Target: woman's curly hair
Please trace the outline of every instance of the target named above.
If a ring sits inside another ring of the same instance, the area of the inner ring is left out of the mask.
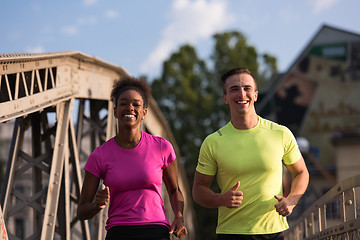
[[[115,82],[111,93],[111,100],[114,104],[115,108],[117,105],[117,101],[120,95],[124,92],[128,90],[134,90],[136,91],[142,96],[144,104],[144,108],[148,108],[148,104],[151,94],[151,89],[147,82],[144,80],[133,77],[125,77]]]

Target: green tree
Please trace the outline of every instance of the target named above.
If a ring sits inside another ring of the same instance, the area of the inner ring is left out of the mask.
[[[189,45],[185,45],[171,55],[170,58],[163,63],[163,68],[161,77],[152,81],[152,87],[153,95],[166,119],[169,123],[180,150],[182,159],[190,182],[192,184],[199,151],[201,144],[205,137],[227,123],[230,119],[227,106],[223,103],[220,75],[232,68],[242,66],[250,69],[254,74],[258,81],[258,87],[270,76],[276,73],[277,69],[276,64],[276,58],[268,54],[258,54],[255,47],[249,45],[244,35],[238,32],[234,31],[214,35],[215,45],[210,60],[211,69],[206,65],[206,61],[199,58],[194,48]],[[215,238],[216,216],[217,212],[216,209],[206,209],[195,204],[197,223],[198,235],[195,239],[211,239]],[[215,191],[219,191],[216,182],[212,187]]]
[[[214,64],[214,71],[216,75],[220,75],[230,69],[241,66],[250,69],[256,76],[259,67],[258,62],[258,54],[255,48],[247,43],[246,37],[240,32],[233,31],[214,35],[215,43],[214,51],[211,57]]]
[[[212,103],[217,99],[209,88],[209,84],[206,80],[210,75],[207,69],[205,62],[198,58],[195,50],[192,46],[186,45],[180,48],[178,52],[172,54],[169,60],[165,61],[163,65],[163,72],[161,78],[155,79],[152,83],[152,87],[153,95],[169,124],[176,140],[180,147],[183,159],[186,164],[195,162],[193,158],[198,154],[200,146],[205,134],[210,132],[205,130],[211,128],[213,123],[209,118],[209,113],[212,108]],[[193,171],[194,163],[186,169]]]
[[[263,85],[266,81],[269,81],[273,79],[273,77],[277,75],[278,74],[277,63],[277,58],[269,54],[266,53],[261,56],[260,63],[261,64],[260,67],[257,80],[259,86]]]
[[[277,61],[275,57],[267,53],[259,54],[254,46],[249,45],[246,38],[242,33],[236,31],[232,31],[214,35],[215,42],[215,46],[214,51],[211,57],[214,64],[214,75],[219,79],[222,73],[226,72],[227,70],[241,66],[249,69],[253,73],[256,78],[258,87],[262,87],[260,86],[266,81],[270,80],[277,72]]]

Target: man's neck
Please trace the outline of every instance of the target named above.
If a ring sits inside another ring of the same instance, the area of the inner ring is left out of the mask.
[[[251,114],[245,114],[241,116],[232,117],[231,120],[232,125],[237,129],[244,130],[253,128],[257,125],[259,120],[259,116],[255,112]]]

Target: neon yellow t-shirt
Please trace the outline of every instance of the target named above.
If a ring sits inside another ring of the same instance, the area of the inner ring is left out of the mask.
[[[283,231],[287,229],[288,225],[285,217],[280,216],[276,211],[274,206],[277,202],[273,195],[282,195],[282,163],[289,165],[294,163],[301,158],[301,154],[298,148],[295,138],[289,129],[285,127],[260,117],[256,127],[246,130],[237,130],[230,122],[226,125],[206,138],[201,146],[198,164],[196,170],[203,174],[216,176],[221,192],[225,193],[239,181],[241,186],[237,189],[243,192],[243,201],[239,208],[227,208],[222,206],[218,208],[218,223],[216,231],[217,234],[269,234]]]

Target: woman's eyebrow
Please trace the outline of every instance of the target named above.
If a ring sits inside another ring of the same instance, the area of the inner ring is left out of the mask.
[[[140,102],[143,100],[139,99],[135,99],[124,97],[118,99],[121,101],[122,100],[132,100]]]

